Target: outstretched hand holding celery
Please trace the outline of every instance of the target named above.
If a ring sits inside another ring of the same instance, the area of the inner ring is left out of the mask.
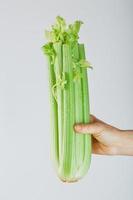
[[[133,130],[121,130],[106,123],[102,121],[91,115],[90,122],[89,124],[85,123],[87,124],[81,123],[74,126],[74,127],[77,132],[85,134],[91,134],[92,136],[92,152],[96,154],[107,155],[124,155],[133,156]]]
[[[74,23],[67,26],[64,19],[58,16],[56,19],[56,23],[52,27],[50,31],[46,31],[46,36],[49,42],[42,47],[43,52],[47,55],[48,60],[49,78],[50,91],[51,109],[51,142],[52,158],[54,162],[57,173],[61,180],[69,182],[74,182],[82,178],[87,172],[90,165],[91,155],[91,135],[81,135],[75,134],[73,127],[74,123],[89,123],[90,110],[89,107],[88,81],[87,74],[87,68],[92,66],[88,62],[85,57],[85,53],[84,44],[78,44],[80,26],[83,24],[81,21],[75,21]]]

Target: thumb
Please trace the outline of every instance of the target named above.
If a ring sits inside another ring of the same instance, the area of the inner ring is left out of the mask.
[[[93,122],[95,123],[82,124],[84,123],[76,124],[75,123],[74,129],[76,132],[85,134],[89,133],[87,134],[96,134],[101,132],[102,130],[102,128],[100,122]]]

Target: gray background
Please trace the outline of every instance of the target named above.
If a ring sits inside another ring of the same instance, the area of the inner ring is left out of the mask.
[[[132,60],[133,58],[133,0],[68,0],[54,0],[56,1],[48,0],[11,0],[0,0],[0,200],[31,200],[56,199],[61,200],[74,199],[79,200],[83,199],[100,200],[133,200],[133,176],[132,172],[133,166],[133,157],[121,157],[93,156],[90,170],[87,176],[80,182],[73,184],[64,184],[57,179],[52,166],[50,158],[50,139],[49,134],[50,130],[49,113],[48,78],[46,62],[40,48],[44,42],[44,29],[53,23],[56,15],[62,15],[70,22],[76,19],[82,19],[85,24],[82,28],[80,41],[86,43],[86,51],[87,57],[94,66],[94,70],[89,72],[90,80],[90,90],[91,112],[100,118],[111,124],[124,129],[133,129],[132,105],[133,99],[133,80],[132,82],[133,70]]]

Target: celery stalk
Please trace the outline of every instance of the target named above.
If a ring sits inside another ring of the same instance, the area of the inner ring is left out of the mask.
[[[75,21],[74,23],[67,26],[64,19],[58,16],[56,19],[56,22],[52,27],[51,31],[45,31],[49,42],[43,46],[43,51],[48,57],[50,93],[51,111],[51,116],[52,138],[51,136],[52,144],[52,158],[55,164],[58,177],[63,181],[68,182],[73,182],[77,181],[83,177],[87,172],[89,168],[90,164],[91,156],[91,136],[83,134],[76,134],[73,128],[73,124],[82,122],[87,123],[89,122],[89,112],[90,114],[89,101],[88,81],[87,72],[87,67],[89,67],[89,62],[86,61],[85,54],[84,45],[78,43],[78,35],[82,21]]]
[[[76,66],[75,67],[75,76],[74,85],[75,101],[75,121],[76,123],[80,123],[83,122],[83,100],[82,83],[82,69],[80,67]],[[80,168],[83,162],[84,156],[84,135],[77,134],[75,138],[76,146],[76,162],[77,168]],[[73,55],[74,59],[79,60],[79,53],[78,44],[77,42],[74,46],[73,51]]]
[[[63,47],[63,72],[65,73],[67,80],[67,85],[63,92],[64,106],[64,115],[63,138],[63,157],[61,169],[63,170],[63,178],[61,178],[65,181],[71,181],[72,177],[72,172],[75,161],[74,160],[73,155],[74,147],[73,149],[74,135],[73,127],[74,121],[74,103],[73,84],[73,75],[71,59],[71,55],[70,46],[66,44],[64,44]]]
[[[62,152],[62,143],[63,135],[62,137],[63,131],[63,95],[61,87],[57,87],[56,92],[57,97],[57,101],[58,117],[58,132],[59,148],[58,146],[59,150],[59,163],[60,163]],[[53,46],[55,50],[56,55],[54,65],[55,75],[56,81],[60,80],[62,75],[62,43],[60,42],[56,43]]]
[[[89,123],[90,106],[89,105],[89,94],[88,83],[87,70],[86,68],[82,68],[82,76],[83,74],[82,82],[83,98],[83,122],[85,123]],[[83,168],[84,174],[88,171],[88,166],[90,165],[91,157],[91,136],[89,135],[85,135],[85,151],[84,160],[82,168]],[[79,44],[79,51],[80,57],[81,59],[85,59],[85,53],[84,44]]]
[[[56,169],[58,168],[59,162],[59,150],[58,133],[58,118],[57,103],[54,97],[53,96],[52,92],[52,88],[55,83],[55,74],[53,68],[54,70],[54,64],[53,66],[51,57],[47,56],[48,60],[49,70],[49,77],[50,93],[49,91],[50,95],[50,102],[51,106],[50,110],[51,124],[51,151],[52,159],[55,164]]]

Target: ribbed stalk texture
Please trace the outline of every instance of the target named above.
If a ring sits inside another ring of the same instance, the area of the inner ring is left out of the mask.
[[[87,69],[75,65],[73,65],[75,60],[85,59],[84,45],[76,43],[72,49],[70,44],[66,44],[57,43],[54,45],[55,55],[54,63],[51,64],[49,56],[48,58],[49,62],[49,77],[50,83],[51,115],[51,129],[52,134],[51,136],[52,144],[51,142],[52,156],[53,160],[55,164],[55,168],[59,177],[62,181],[69,182],[74,182],[79,180],[85,175],[89,168],[91,156],[91,140],[90,136],[77,134],[74,131],[73,127],[75,123],[85,122],[85,123],[89,122],[89,101],[88,86]]]

